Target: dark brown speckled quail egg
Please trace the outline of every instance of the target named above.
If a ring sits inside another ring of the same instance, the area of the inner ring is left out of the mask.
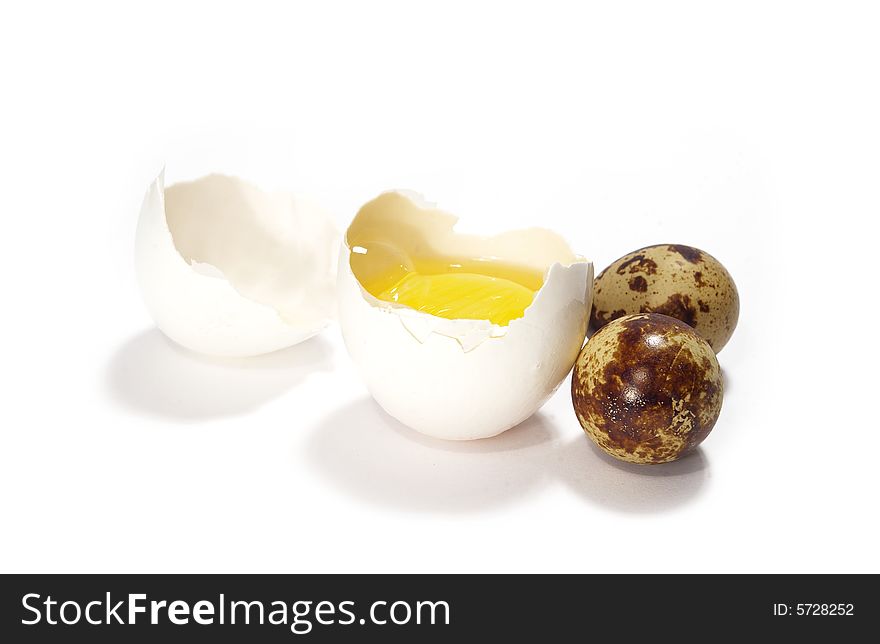
[[[628,314],[651,312],[667,315],[682,321],[695,329],[709,344],[716,353],[728,342],[736,326],[739,312],[739,296],[732,277],[719,261],[704,251],[685,245],[661,244],[640,249],[620,258],[599,274],[594,283],[593,305],[590,320],[590,331],[594,332],[609,322]]]
[[[572,400],[577,417],[586,434],[605,452],[624,461],[649,464],[669,462],[680,458],[704,440],[716,423],[722,404],[722,378],[716,356],[705,340],[690,327],[668,316],[650,313],[626,316],[608,323],[587,342],[575,365],[572,377]]]

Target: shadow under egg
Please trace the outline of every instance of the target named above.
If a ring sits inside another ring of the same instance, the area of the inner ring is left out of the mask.
[[[560,446],[560,454],[557,460],[561,480],[578,495],[589,502],[610,510],[627,513],[652,513],[669,511],[695,500],[704,490],[709,477],[709,464],[706,455],[699,447],[679,460],[664,464],[652,465],[642,465],[624,462],[608,455],[586,438],[582,436]]]
[[[255,409],[284,393],[303,381],[311,373],[330,370],[332,366],[332,350],[325,340],[317,336],[295,346],[263,355],[247,358],[215,358],[194,353],[175,344],[155,328],[138,334],[117,349],[106,368],[105,383],[111,398],[117,403],[136,413],[189,422],[239,415]]]
[[[723,392],[724,396],[730,393],[731,385],[731,379],[727,370],[720,368],[722,377]]]
[[[544,461],[552,449],[554,432],[551,425],[539,414],[495,437],[471,441],[447,441],[424,436],[406,427],[385,413],[372,399],[364,398],[332,413],[313,430],[307,449],[308,463],[333,485],[350,495],[370,503],[411,511],[456,513],[480,510],[522,499],[553,478]]]

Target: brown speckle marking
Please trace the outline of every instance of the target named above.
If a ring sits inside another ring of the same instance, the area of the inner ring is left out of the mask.
[[[675,460],[694,448],[709,434],[719,415],[722,401],[721,373],[713,351],[692,329],[669,317],[657,314],[638,314],[623,317],[608,324],[592,337],[579,356],[572,379],[572,399],[577,416],[587,435],[609,454],[623,460],[638,463],[660,463]]]
[[[616,269],[616,273],[622,275],[626,273],[637,273],[641,272],[650,275],[656,274],[657,266],[655,261],[649,258],[646,258],[644,254],[635,254],[629,259],[620,264]]]
[[[707,285],[703,280],[703,273],[700,271],[696,271],[693,276],[696,284],[697,288],[702,288]]]
[[[697,314],[696,309],[693,305],[689,296],[678,293],[669,296],[667,300],[658,306],[644,306],[640,308],[640,312],[647,313],[647,312],[658,313],[672,317],[684,322],[692,327],[697,327]]]
[[[606,311],[601,311],[593,307],[591,314],[590,327],[597,329],[611,321],[627,314],[625,310],[621,309],[613,310],[610,314]]]
[[[648,284],[646,279],[642,275],[638,275],[631,278],[628,283],[630,290],[635,291],[642,293],[646,292]]]
[[[693,264],[701,263],[702,259],[702,252],[696,248],[684,245],[668,244],[668,249],[681,255],[684,259]]]

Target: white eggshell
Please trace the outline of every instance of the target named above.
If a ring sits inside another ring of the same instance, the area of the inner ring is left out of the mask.
[[[572,367],[583,344],[591,304],[593,275],[592,263],[575,255],[557,234],[541,229],[520,230],[489,238],[454,233],[455,216],[422,206],[407,194],[390,191],[364,206],[355,218],[340,252],[338,275],[339,319],[346,346],[373,397],[390,415],[419,432],[439,438],[463,440],[490,437],[515,426],[533,414],[559,386]],[[401,230],[419,229],[432,251],[454,257],[494,257],[544,271],[544,283],[522,317],[502,327],[480,320],[448,320],[376,299],[362,287],[350,266],[352,232],[367,230],[374,237],[385,229],[391,238]]]
[[[209,175],[197,180],[164,187],[163,173],[151,184],[144,198],[137,229],[135,256],[137,275],[145,303],[159,328],[174,341],[194,351],[217,356],[241,357],[266,353],[296,344],[320,332],[335,315],[335,267],[339,236],[330,218],[321,210],[288,194],[266,192],[240,179],[222,175]]]

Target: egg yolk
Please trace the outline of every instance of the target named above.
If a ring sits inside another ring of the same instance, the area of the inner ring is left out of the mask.
[[[408,272],[391,287],[374,294],[380,300],[402,304],[435,316],[451,319],[468,319],[487,320],[496,325],[505,326],[513,319],[520,318],[535,296],[535,291],[513,280],[504,277],[467,272],[456,272],[432,274],[423,274],[419,272]]]
[[[470,256],[453,258],[427,254],[407,254],[396,244],[383,241],[360,241],[352,246],[350,260],[351,269],[363,287],[379,300],[405,306],[432,315],[448,319],[487,320],[499,326],[505,326],[512,320],[522,317],[543,284],[543,272],[529,267],[520,266],[497,257]]]

